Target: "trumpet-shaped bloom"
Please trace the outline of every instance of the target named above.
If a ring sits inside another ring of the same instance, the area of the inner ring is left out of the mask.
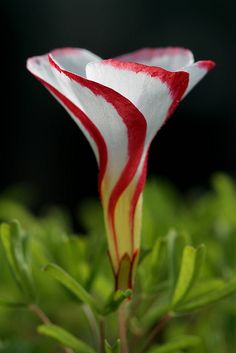
[[[147,156],[151,141],[161,127],[174,111],[180,101],[215,64],[211,61],[202,61],[194,62],[193,55],[189,50],[181,48],[163,48],[155,49],[147,48],[123,55],[114,59],[104,60],[84,49],[65,48],[55,50],[46,55],[35,57],[28,59],[27,66],[29,70],[54,96],[65,108],[87,138],[93,150],[99,166],[99,190],[103,208],[108,241],[109,255],[116,280],[116,288],[124,289],[132,287],[140,246],[142,207],[142,193],[146,178]]]

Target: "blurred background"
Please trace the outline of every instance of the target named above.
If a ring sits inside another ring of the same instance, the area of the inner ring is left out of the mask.
[[[214,171],[224,171],[236,177],[236,136],[234,59],[236,55],[235,40],[235,20],[234,1],[209,1],[199,0],[194,2],[184,1],[102,0],[42,0],[38,1],[26,0],[2,0],[1,4],[2,62],[2,102],[0,150],[1,171],[0,176],[0,189],[4,190],[11,185],[24,184],[35,189],[35,208],[51,203],[66,204],[72,212],[82,198],[97,195],[97,167],[92,151],[85,138],[64,110],[36,80],[26,71],[25,64],[27,57],[45,53],[56,47],[72,46],[86,48],[105,58],[111,57],[146,46],[154,47],[163,46],[182,46],[192,49],[196,59],[213,59],[218,66],[200,83],[182,103],[173,116],[157,136],[151,148],[149,163],[149,175],[163,176],[173,181],[180,190],[186,191],[195,186],[207,187],[209,179]]]

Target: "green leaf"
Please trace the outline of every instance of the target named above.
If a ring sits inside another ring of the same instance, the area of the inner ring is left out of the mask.
[[[200,283],[198,283],[190,290],[185,299],[185,303],[187,300],[188,302],[194,300],[198,297],[201,297],[207,295],[212,292],[223,288],[225,284],[224,279],[214,278],[203,279]]]
[[[112,312],[116,311],[124,300],[132,296],[132,290],[130,289],[125,290],[127,291],[117,290],[112,296],[112,297],[108,303],[107,303],[102,311],[103,316],[104,315],[107,315],[111,313]]]
[[[175,312],[183,312],[181,313],[193,311],[204,307],[211,304],[219,301],[223,299],[236,293],[236,278],[234,278],[217,290],[216,289],[213,291],[201,296],[199,296],[196,298],[186,302],[181,305],[180,305],[175,308]]]
[[[168,268],[169,274],[169,288],[170,298],[173,294],[173,293],[176,283],[178,274],[177,270],[181,259],[180,255],[182,251],[182,250],[186,244],[186,237],[182,234],[177,233],[176,231],[172,229],[168,234],[167,237],[167,250],[168,260],[169,270]]]
[[[33,216],[24,206],[16,201],[16,200],[12,201],[11,199],[2,197],[0,199],[0,219],[2,220],[9,221],[13,219],[18,219],[23,226],[25,228],[30,229],[32,230],[36,228],[40,228],[40,226],[36,219]]]
[[[117,340],[113,346],[111,346],[105,339],[105,352],[108,353],[120,353],[120,341],[118,338]]]
[[[139,261],[139,265],[144,261],[151,252],[151,249],[149,248],[141,248],[140,251]]]
[[[189,291],[195,283],[198,277],[203,261],[205,253],[205,245],[201,245],[196,249],[190,246],[185,246],[183,252],[180,270],[177,282],[173,296],[172,301],[172,306],[174,307],[185,298]]]
[[[148,353],[168,353],[175,352],[178,350],[196,346],[200,344],[201,342],[200,338],[196,336],[182,336],[172,342],[159,346],[155,346],[148,351]]]
[[[39,333],[49,337],[53,338],[59,342],[65,347],[66,347],[70,348],[74,350],[78,353],[95,353],[94,349],[84,342],[80,340],[70,333],[64,329],[58,326],[50,324],[51,325],[40,325],[37,329]]]
[[[91,308],[92,309],[99,313],[100,313],[100,309],[98,308],[97,304],[94,299],[79,283],[60,267],[57,265],[53,264],[49,264],[44,267],[44,271],[46,272],[59,282],[71,292],[80,300],[84,303],[88,304]]]
[[[26,261],[24,252],[23,247],[22,231],[18,222],[17,221],[13,221],[9,223],[2,223],[0,227],[0,234],[4,250],[11,270],[14,278],[19,287],[24,293],[29,301],[35,300],[35,293],[33,283],[30,271],[28,265]]]
[[[145,330],[150,329],[156,324],[156,322],[170,312],[170,307],[168,298],[165,296],[161,297],[163,298],[157,298],[152,304],[150,308],[145,311],[140,319],[140,327]]]
[[[152,275],[156,277],[158,272],[160,268],[160,266],[163,260],[164,248],[166,244],[166,240],[163,238],[159,238],[154,245],[154,246],[151,253],[151,267]]]
[[[142,279],[141,279],[146,290],[149,291],[154,289],[158,283],[159,278],[161,274],[161,267],[163,263],[164,259],[166,255],[166,239],[162,238],[158,238],[153,247],[150,251],[147,257],[146,256],[145,266],[143,269]],[[148,272],[147,274],[147,270],[148,268]]]
[[[93,241],[89,248],[91,249],[96,248],[96,252],[93,251],[90,255],[91,258],[92,256],[93,262],[93,266],[91,266],[90,273],[88,280],[86,282],[86,289],[89,291],[92,287],[100,271],[99,271],[104,260],[104,253],[106,252],[107,246],[105,239],[104,238],[102,242],[99,236],[94,238],[96,239],[92,239]]]

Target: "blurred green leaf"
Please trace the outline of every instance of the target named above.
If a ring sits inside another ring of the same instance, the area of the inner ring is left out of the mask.
[[[54,264],[49,264],[44,267],[44,271],[46,272],[55,279],[59,282],[71,292],[80,300],[84,303],[89,305],[91,309],[92,309],[99,313],[100,311],[98,307],[97,303],[91,295],[73,278],[61,268],[58,266]]]
[[[210,279],[198,281],[195,286],[191,288],[186,297],[185,301],[189,301],[198,297],[203,296],[211,292],[216,291],[224,287],[225,282],[221,279],[214,278],[210,278]]]
[[[165,252],[166,240],[163,238],[159,238],[154,245],[154,246],[151,252],[151,259],[150,263],[151,267],[151,271],[154,278],[157,279],[157,275],[163,261],[163,256],[164,258]]]
[[[77,352],[78,353],[95,353],[94,349],[84,342],[80,340],[70,333],[64,329],[58,326],[54,325],[50,324],[52,325],[40,325],[38,328],[38,332],[43,335],[48,336],[54,339],[66,347],[71,348]]]
[[[89,249],[93,249],[96,248],[96,252],[92,251],[90,254],[90,258],[92,258],[93,265],[90,269],[90,273],[85,285],[87,290],[91,289],[95,281],[103,262],[104,262],[104,252],[105,254],[107,249],[107,245],[105,237],[104,236],[101,240],[99,237],[94,238],[96,239],[91,239],[95,241],[90,242]]]
[[[193,285],[194,285],[198,277],[203,261],[205,253],[205,245],[201,245],[196,249],[191,246],[185,246],[183,252],[181,265],[179,274],[172,301],[172,305],[173,307],[184,299]]]
[[[21,204],[20,203],[4,197],[0,197],[0,219],[4,221],[10,221],[13,219],[18,219],[24,228],[33,230],[34,229],[39,227],[39,224],[36,219],[30,212],[28,209],[27,209]]]
[[[128,338],[132,353],[140,352],[149,334],[155,330],[166,315],[173,317],[168,325],[163,326],[160,334],[157,339],[160,344],[149,349],[174,349],[173,353],[211,353],[234,352],[236,345],[236,310],[235,297],[221,300],[236,293],[235,287],[236,259],[236,195],[235,180],[219,172],[213,178],[213,188],[205,189],[201,188],[179,195],[173,186],[160,180],[147,183],[144,193],[143,235],[139,264],[132,299],[127,307],[129,333]],[[15,243],[12,226],[7,223],[5,243],[0,240],[0,353],[49,353],[60,351],[53,340],[41,338],[34,334],[36,319],[27,309],[29,303],[27,291],[22,285],[22,264],[26,264],[30,276],[37,291],[37,300],[50,318],[59,325],[70,328],[71,332],[79,332],[80,339],[102,349],[99,338],[99,319],[105,323],[107,342],[114,342],[117,334],[117,309],[128,293],[120,292],[113,294],[114,284],[109,262],[105,255],[107,246],[101,207],[97,201],[86,202],[86,206],[80,205],[80,218],[85,234],[74,234],[70,218],[66,212],[56,207],[51,207],[39,217],[34,216],[26,207],[24,195],[13,199],[14,193],[0,195],[0,219],[7,221],[17,217],[25,230],[19,232]],[[66,285],[41,271],[42,266],[56,262],[76,283],[77,295]],[[179,340],[172,341],[170,337],[179,337],[185,333],[192,333],[202,338],[202,345],[176,349],[172,346]],[[91,310],[88,305],[82,305],[83,289],[100,309],[98,316],[96,309]],[[207,253],[206,262],[198,261],[197,244],[206,243]],[[115,348],[107,343],[106,353],[114,353]],[[195,248],[192,254],[185,253],[190,244]],[[170,305],[175,295],[176,304],[174,308]],[[19,292],[16,282],[21,289]],[[12,273],[16,281],[12,280]],[[101,324],[101,337],[103,329]],[[102,310],[104,315],[100,317]]]
[[[105,352],[108,353],[120,353],[120,340],[118,339],[113,346],[110,345],[107,341],[106,339],[105,341]]]
[[[166,257],[166,239],[162,238],[158,238],[160,239],[157,239],[152,249],[151,249],[147,252],[145,257],[144,260],[144,265],[139,263],[139,271],[142,271],[142,277],[141,279],[144,290],[149,292],[154,290],[155,291],[157,286],[159,286],[159,279],[161,275],[162,271],[162,266]]]
[[[158,322],[162,317],[170,312],[170,306],[168,298],[164,295],[160,300],[160,298],[153,302],[151,306],[142,314],[142,316],[140,320],[140,326],[145,332]]]
[[[2,223],[0,227],[0,233],[2,242],[9,265],[12,271],[14,277],[19,287],[24,293],[28,299],[30,301],[34,300],[35,296],[35,292],[31,275],[28,265],[25,258],[22,241],[23,241],[22,236],[22,231],[18,222],[17,221],[13,221],[9,223]]]
[[[148,351],[148,353],[169,353],[173,352],[175,353],[177,350],[191,348],[189,347],[194,347],[200,344],[201,343],[201,339],[199,337],[193,336],[183,336],[176,339],[172,342],[167,343],[160,346],[155,346]]]
[[[194,299],[194,297],[191,301],[187,301],[181,305],[177,306],[174,311],[181,312],[186,312],[193,311],[199,309],[223,299],[236,293],[236,279],[234,278],[228,282],[223,285],[224,286],[221,285],[219,289],[215,289]]]
[[[186,244],[186,236],[183,234],[178,233],[174,230],[172,228],[167,235],[167,253],[168,257],[169,277],[169,289],[170,297],[172,297],[178,276],[178,270],[181,259],[181,254],[183,249]]]
[[[105,233],[104,226],[103,217],[103,213],[101,205],[97,200],[92,199],[88,199],[83,202],[83,205],[80,205],[78,212],[78,216],[80,221],[85,228],[90,232],[100,232]]]
[[[144,204],[145,206],[143,210],[143,233],[146,238],[142,238],[143,246],[149,248],[153,246],[157,238],[161,237],[166,234],[170,230],[170,226],[175,228],[176,224],[172,221],[182,210],[182,200],[179,194],[172,184],[166,181],[162,180],[159,177],[158,180],[152,179],[145,185],[144,194]]]

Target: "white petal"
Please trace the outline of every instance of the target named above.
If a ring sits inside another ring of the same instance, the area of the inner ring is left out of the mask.
[[[139,109],[146,119],[147,125],[147,130],[146,145],[148,146],[155,135],[167,118],[174,105],[176,105],[182,96],[188,84],[188,75],[183,72],[170,72],[161,68],[153,67],[149,67],[144,65],[126,62],[121,62],[117,60],[105,60],[98,63],[89,63],[86,68],[86,73],[88,78],[94,81],[102,84],[115,90],[127,98]]]
[[[71,100],[72,103],[81,108],[78,99],[71,99],[71,93],[68,92],[69,88],[65,89],[63,81],[58,76],[58,71],[49,64],[48,55],[41,56],[33,57],[27,60],[27,67],[30,72],[44,84],[50,85],[51,87],[47,86],[46,87],[54,96],[64,107],[69,113],[75,122],[83,132],[90,144],[94,152],[97,161],[99,161],[98,149],[96,144],[92,138],[87,130],[80,121],[66,106],[61,100],[50,88],[52,87],[55,89],[62,94],[66,96],[67,99]]]
[[[59,89],[59,85],[52,69],[51,65],[49,65],[48,54],[45,55],[32,57],[27,60],[27,69],[35,76],[39,79],[41,79],[45,81],[49,84]]]
[[[40,80],[67,110],[74,120],[84,133],[94,150],[100,166],[100,180],[99,184],[104,210],[107,227],[111,236],[108,237],[110,253],[113,254],[112,259],[114,266],[118,267],[120,252],[124,250],[119,243],[118,239],[119,235],[114,228],[117,217],[116,209],[120,199],[131,182],[139,166],[140,161],[143,152],[146,133],[146,122],[142,115],[130,101],[111,89],[62,69],[55,61],[51,53],[49,56],[50,66],[46,56],[30,59],[28,63],[28,67],[33,74],[37,76]],[[131,251],[131,244],[129,240],[126,251]],[[125,212],[126,217],[130,215],[128,208]],[[132,198],[132,193],[126,193],[127,197]],[[123,233],[123,237],[128,236]],[[126,207],[129,207],[128,201]]]
[[[107,148],[108,157],[106,171],[108,183],[107,188],[111,191],[118,180],[129,159],[129,142],[128,129],[130,130],[120,113],[119,108],[123,109],[122,114],[130,118],[130,124],[133,124],[133,130],[137,132],[144,129],[143,135],[145,131],[144,119],[138,110],[127,100],[112,90],[78,76],[66,72],[53,61],[55,65],[50,65],[47,56],[28,59],[28,69],[44,83],[46,83],[53,87],[57,92],[53,92],[51,87],[47,87],[67,110],[88,139],[93,149],[97,159],[100,162],[98,147],[91,134],[84,125],[79,116],[75,115],[73,111],[61,98],[57,93],[58,92],[70,102],[76,107],[80,109],[93,124],[102,136]],[[140,151],[134,151],[133,159],[138,152]],[[54,60],[53,54],[50,55],[51,60]]]
[[[86,68],[86,73],[88,78],[113,89],[120,93],[131,101],[141,112],[146,120],[147,126],[147,131],[143,153],[131,185],[134,189],[131,205],[131,214],[134,214],[146,179],[146,166],[148,150],[151,142],[154,137],[167,118],[173,111],[180,100],[188,85],[188,74],[184,72],[170,72],[161,68],[151,67],[133,63],[123,62],[115,60],[107,60],[97,63],[89,63]],[[137,246],[138,240],[132,244],[134,248]]]
[[[164,48],[143,48],[130,53],[119,56],[117,59],[123,61],[134,62],[151,66],[156,66],[161,67],[167,70],[176,71],[180,69],[185,66],[191,65],[194,61],[193,55],[191,51],[187,49],[179,47],[168,47]]]
[[[56,49],[51,52],[52,56],[53,54],[54,59],[61,68],[70,72],[74,73],[83,77],[85,77],[85,69],[86,65],[90,62],[94,62],[102,60],[101,59],[101,58],[93,53],[85,49],[79,48],[59,48],[61,49]]]

